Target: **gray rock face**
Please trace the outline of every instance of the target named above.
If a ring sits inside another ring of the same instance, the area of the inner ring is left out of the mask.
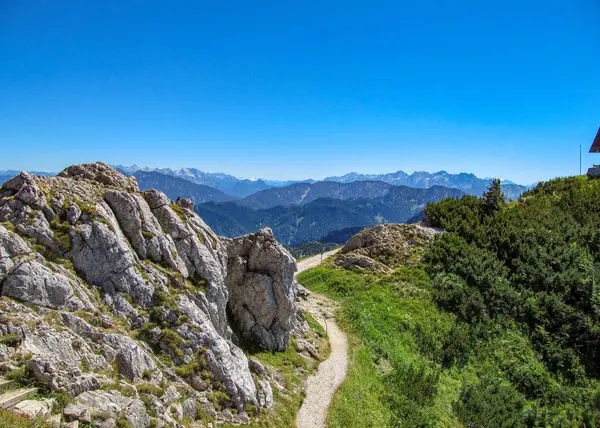
[[[24,172],[4,184],[0,190],[0,294],[12,299],[0,299],[0,335],[16,335],[15,344],[0,346],[0,361],[8,365],[20,363],[15,356],[31,353],[27,366],[38,382],[56,391],[66,392],[76,399],[65,411],[66,418],[110,428],[123,418],[136,427],[150,426],[149,410],[158,416],[157,426],[178,426],[182,417],[196,418],[199,409],[218,416],[207,397],[216,388],[226,391],[231,405],[239,410],[238,420],[225,408],[219,415],[231,421],[248,421],[243,412],[245,406],[271,407],[274,401],[265,368],[257,362],[250,362],[233,338],[270,350],[285,350],[298,316],[293,279],[296,264],[290,254],[276,242],[269,228],[237,239],[220,238],[194,213],[192,200],[182,199],[176,203],[153,189],[140,194],[136,181],[101,163],[71,166],[55,177],[38,177]],[[141,383],[165,386],[166,393],[160,397],[140,387]],[[200,363],[187,374],[179,376],[176,367]],[[45,411],[34,403],[25,407],[35,413]],[[116,391],[120,391],[131,390],[131,398]],[[251,376],[251,369],[262,378]]]
[[[289,341],[289,333],[294,327],[295,314],[298,310],[295,302],[293,276],[296,269],[295,261],[288,251],[276,241],[271,230],[267,228],[255,233],[232,239],[226,240],[228,255],[228,273],[226,282],[229,293],[228,308],[233,317],[235,331],[245,340],[250,341],[265,349],[284,351]]]
[[[256,404],[256,388],[249,370],[247,359],[243,352],[230,341],[220,336],[204,312],[187,296],[181,296],[177,303],[181,312],[189,317],[187,323],[175,329],[183,338],[187,339],[192,352],[196,353],[206,348],[205,356],[209,370],[222,382],[235,405],[239,407],[245,403]]]
[[[139,195],[117,190],[110,190],[104,193],[104,197],[115,214],[123,231],[137,254],[142,259],[148,258],[157,263],[163,263],[181,273],[185,277],[189,276],[184,263],[178,256],[175,245],[171,237],[163,234],[161,226],[152,213],[146,201]]]
[[[140,381],[144,377],[144,373],[150,373],[146,380],[158,382],[162,381],[162,374],[151,356],[144,350],[133,339],[117,334],[104,332],[100,329],[92,326],[82,319],[72,314],[65,313],[63,316],[64,323],[73,331],[82,337],[88,339],[93,342],[96,346],[101,345],[103,349],[101,353],[109,363],[116,362],[120,374],[132,381]]]
[[[95,221],[90,224],[83,224],[79,226],[80,232],[72,236],[72,259],[75,269],[82,274],[89,284],[102,286],[107,293],[123,292],[131,296],[134,302],[145,308],[151,305],[154,292],[154,285],[144,278],[138,267],[139,262],[123,234],[117,229],[99,221]]]
[[[205,284],[206,292],[197,298],[203,302],[203,308],[209,315],[212,322],[219,334],[229,336],[229,329],[227,323],[226,306],[228,298],[228,293],[225,283],[227,260],[226,250],[207,225],[193,212],[179,205],[169,203],[165,196],[153,190],[145,191],[145,197],[164,232],[173,239],[179,256],[183,261],[191,279]]]
[[[91,303],[85,304],[81,299],[76,296],[74,291],[77,287],[74,281],[65,276],[55,272],[34,260],[26,260],[16,264],[10,272],[9,276],[2,284],[2,295],[49,308],[58,309],[66,309],[76,310],[86,308],[91,309]]]
[[[15,233],[9,232],[5,227],[0,224],[0,282],[2,282],[6,275],[14,265],[15,257],[28,254],[31,250],[25,241]]]

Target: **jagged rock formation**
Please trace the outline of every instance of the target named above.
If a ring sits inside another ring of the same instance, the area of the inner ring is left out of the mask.
[[[14,357],[28,353],[26,365],[37,381],[51,389],[67,393],[76,400],[68,409],[70,417],[84,421],[91,416],[99,426],[114,426],[120,417],[137,426],[149,426],[151,413],[158,423],[173,425],[185,415],[194,420],[202,407],[204,413],[215,414],[210,398],[219,389],[227,394],[229,403],[239,411],[241,422],[246,408],[272,406],[273,398],[269,382],[253,377],[245,354],[234,342],[248,342],[266,350],[284,350],[299,317],[293,288],[294,259],[275,239],[269,228],[237,239],[221,239],[194,213],[192,201],[183,198],[176,204],[155,189],[140,192],[134,177],[126,177],[103,163],[70,166],[55,177],[39,177],[24,172],[5,183],[0,191],[0,294],[6,297],[1,300],[0,333],[17,337],[20,343],[15,347],[0,346],[0,356],[5,368],[14,366]],[[165,382],[174,387],[174,393],[187,397],[183,403],[169,408],[168,398],[156,392],[164,390]],[[136,390],[131,398],[120,394],[124,387]],[[139,395],[140,385],[146,385]]]
[[[243,339],[266,349],[285,350],[296,313],[293,286],[293,277],[297,267],[294,258],[277,243],[270,229],[264,229],[252,234],[227,240],[228,252],[228,274],[226,282],[230,295],[228,306],[237,330]]]
[[[384,224],[365,229],[350,238],[335,259],[334,264],[347,269],[363,269],[381,273],[389,273],[397,266],[413,263],[419,259],[425,245],[430,242],[441,230],[419,224]]]

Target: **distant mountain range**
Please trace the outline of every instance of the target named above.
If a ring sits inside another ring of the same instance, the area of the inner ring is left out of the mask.
[[[156,172],[147,172],[139,170],[133,174],[137,181],[141,190],[146,190],[152,188],[159,190],[166,194],[171,200],[175,200],[180,197],[192,199],[195,204],[199,204],[210,201],[230,201],[238,198],[230,196],[215,188],[204,185],[197,184],[184,179],[171,176]]]
[[[196,210],[217,233],[226,236],[234,236],[251,232],[265,226],[271,227],[279,240],[287,245],[295,245],[304,241],[341,242],[351,232],[364,227],[387,222],[407,222],[421,220],[425,204],[447,197],[458,197],[466,193],[479,196],[487,189],[490,179],[477,177],[469,173],[451,174],[445,171],[433,173],[419,172],[408,174],[401,171],[388,174],[365,174],[351,173],[337,177],[328,177],[323,180],[285,181],[254,179],[242,179],[223,173],[207,173],[194,168],[170,169],[152,169],[144,167],[119,165],[115,167],[125,174],[135,176],[142,190],[155,187],[174,200],[179,197],[192,199],[196,205]],[[529,187],[503,181],[502,188],[509,199],[516,199]],[[0,171],[0,184],[16,175],[20,171]],[[39,175],[55,175],[47,172],[32,172]]]
[[[305,241],[315,241],[332,232],[351,227],[362,227],[391,222],[407,222],[419,215],[427,204],[448,197],[459,197],[465,194],[461,190],[438,186],[425,189],[420,189],[403,186],[390,186],[385,195],[368,198],[354,198],[342,199],[321,198],[297,205],[280,205],[264,209],[254,209],[237,202],[210,202],[196,206],[196,211],[216,233],[225,236],[233,236],[248,233],[262,227],[271,227],[277,239],[286,245],[295,245]]]
[[[129,166],[117,165],[115,168],[129,175],[133,175],[136,171],[151,172],[157,172],[162,174],[184,179],[193,183],[211,187],[219,190],[228,195],[240,198],[248,196],[258,191],[274,187],[275,181],[270,181],[271,185],[260,179],[240,179],[228,174],[220,173],[207,173],[194,168],[183,168],[174,170],[169,168],[152,169],[135,165]]]
[[[402,171],[398,171],[394,173],[380,174],[360,174],[355,172],[340,176],[327,177],[322,181],[330,181],[344,183],[369,180],[372,181],[380,181],[395,185],[401,185],[418,188],[426,188],[436,185],[459,189],[468,194],[479,196],[485,192],[491,180],[490,178],[479,178],[473,174],[467,173],[452,174],[442,170],[434,173],[420,172],[416,172],[409,174]],[[532,186],[527,186],[519,185],[507,180],[503,180],[502,184],[502,188],[507,197],[512,200],[518,199],[519,195],[530,188]]]
[[[339,176],[326,177],[324,180],[318,181],[312,179],[283,181],[277,180],[265,180],[258,178],[242,179],[223,173],[207,173],[194,168],[171,169],[167,168],[153,169],[136,165],[128,166],[119,165],[114,167],[129,175],[139,170],[147,172],[153,171],[172,176],[185,179],[194,183],[216,188],[226,194],[240,198],[245,198],[258,192],[267,189],[287,187],[296,183],[311,184],[321,182],[329,182],[348,183],[360,181],[379,181],[394,185],[400,185],[418,188],[427,188],[436,185],[459,189],[468,194],[479,196],[483,194],[490,182],[491,178],[480,178],[470,173],[451,174],[443,170],[435,173],[419,172],[408,174],[402,171],[384,174],[362,174],[354,172]],[[514,200],[518,199],[519,195],[533,186],[518,185],[508,180],[503,180],[502,184],[503,190],[509,199]]]
[[[257,192],[239,201],[238,203],[245,206],[256,209],[266,209],[281,205],[305,204],[320,198],[327,198],[343,200],[353,198],[363,198],[370,199],[386,195],[394,186],[384,182],[378,181],[358,181],[350,183],[325,182],[307,183],[296,183],[288,186],[277,188],[273,188]]]

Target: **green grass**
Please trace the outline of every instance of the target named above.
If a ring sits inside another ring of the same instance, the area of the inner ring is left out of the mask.
[[[377,426],[388,427],[437,426],[441,427],[486,426],[575,426],[598,427],[598,421],[582,412],[582,406],[594,406],[600,396],[600,382],[581,377],[579,384],[571,385],[549,370],[516,323],[508,321],[487,328],[487,338],[469,342],[463,336],[463,322],[457,322],[456,315],[438,310],[431,297],[431,283],[419,265],[402,269],[389,276],[377,276],[347,271],[334,267],[318,267],[301,273],[297,279],[309,289],[324,294],[341,303],[337,318],[341,328],[350,335],[349,368],[347,377],[336,394],[329,411],[328,426],[344,428]],[[456,348],[459,343],[467,344],[468,348]]]
[[[333,428],[346,428],[356,426],[378,428],[384,428],[391,427],[391,411],[383,403],[385,389],[382,377],[373,363],[368,349],[360,344],[356,338],[351,338],[349,352],[349,369],[346,380],[335,394],[328,419],[328,427]]]
[[[453,402],[457,394],[456,388],[441,388],[440,367],[435,358],[440,353],[444,339],[453,325],[453,316],[439,312],[428,297],[427,278],[419,268],[405,268],[388,277],[380,277],[360,274],[336,268],[319,267],[300,274],[297,280],[312,290],[325,294],[343,303],[337,317],[341,328],[350,334],[351,347],[348,376],[336,394],[330,410],[328,423],[330,427],[401,426],[434,425],[450,427],[453,423],[452,408],[443,403]]]
[[[326,332],[324,328],[322,326],[310,313],[306,312],[304,312],[305,317],[308,324],[311,329],[314,330],[317,335],[321,337],[326,337]]]
[[[4,409],[0,409],[0,428],[51,428],[52,426],[46,422],[38,418],[34,419],[30,419],[24,416],[15,413],[9,410]]]
[[[21,343],[22,342],[22,338],[21,337],[14,334],[6,334],[8,335],[0,336],[0,344],[3,344],[10,347],[15,346]]]

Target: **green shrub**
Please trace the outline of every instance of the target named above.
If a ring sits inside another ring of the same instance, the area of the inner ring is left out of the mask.
[[[14,334],[6,334],[8,335],[0,336],[0,344],[7,345],[5,346],[13,347],[19,345],[22,341],[22,337],[19,336]]]
[[[149,383],[144,383],[136,385],[136,386],[138,393],[143,394],[148,394],[160,397],[164,394],[164,390],[161,386]]]
[[[152,239],[156,236],[153,232],[147,231],[142,230],[141,233],[144,238],[145,239],[150,240],[148,239]]]

